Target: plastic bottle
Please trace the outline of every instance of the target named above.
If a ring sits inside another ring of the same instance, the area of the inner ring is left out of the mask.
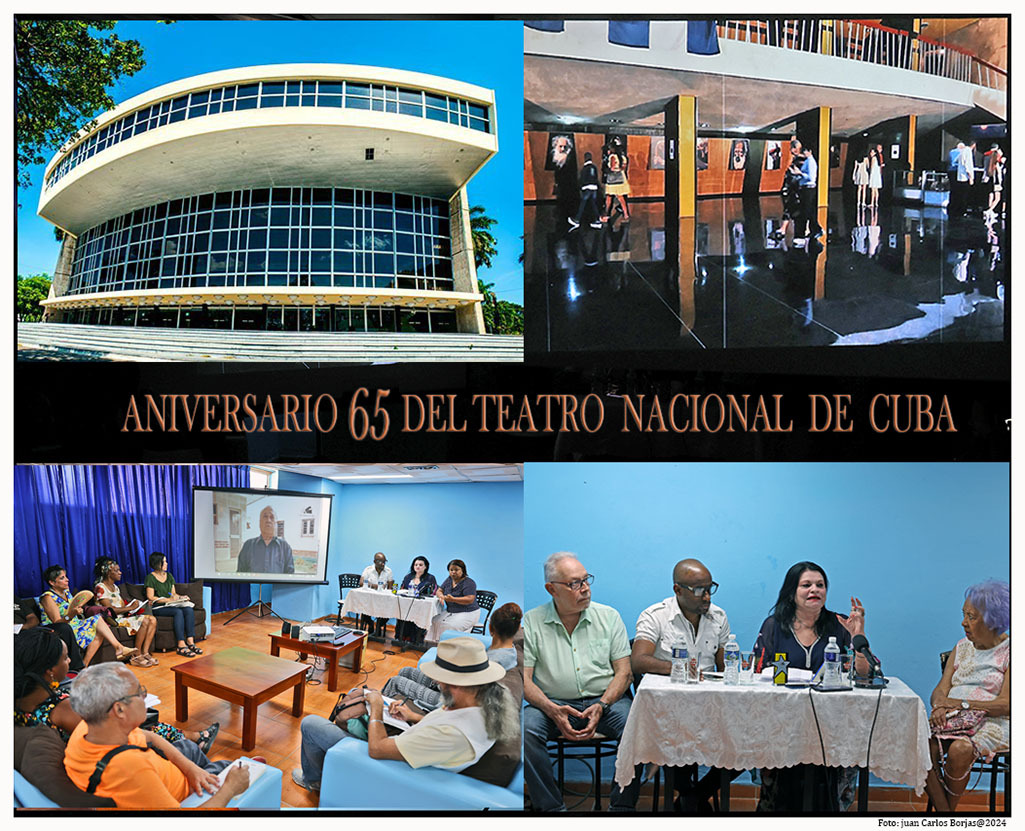
[[[734,634],[730,634],[727,643],[724,648],[724,660],[725,666],[724,679],[724,683],[730,685],[735,685],[739,684],[739,674],[740,650]]]
[[[672,665],[670,677],[671,683],[687,683],[688,667],[688,651],[685,641],[679,640],[673,644],[672,651]]]
[[[841,675],[840,650],[835,637],[830,637],[829,641],[824,650],[824,670],[822,680],[822,687],[835,688],[841,686]]]

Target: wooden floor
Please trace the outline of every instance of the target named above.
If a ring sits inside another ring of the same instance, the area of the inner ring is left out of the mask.
[[[292,691],[288,690],[258,708],[257,749],[244,754],[241,747],[242,708],[195,690],[189,690],[189,721],[181,723],[174,720],[174,676],[169,668],[190,659],[168,652],[155,654],[160,666],[148,668],[130,667],[148,691],[162,700],[159,708],[161,720],[184,729],[199,730],[214,722],[220,722],[220,730],[209,756],[212,760],[235,759],[241,756],[264,756],[268,763],[283,770],[282,807],[317,807],[318,796],[295,785],[291,779],[291,770],[300,764],[300,719],[291,716]],[[280,621],[271,615],[260,619],[247,613],[228,625],[223,624],[233,613],[213,614],[208,638],[198,643],[206,656],[231,647],[242,647],[269,654],[270,640],[267,633],[280,632]],[[408,651],[401,654],[385,654],[385,650],[398,652],[398,648],[370,642],[364,650],[362,670],[370,674],[365,683],[378,689],[403,666],[415,666],[420,653]],[[326,672],[318,670],[306,687],[305,713],[328,716],[339,694],[328,692]],[[365,682],[363,674],[339,668],[338,692]],[[298,658],[298,654],[282,649],[281,658]]]

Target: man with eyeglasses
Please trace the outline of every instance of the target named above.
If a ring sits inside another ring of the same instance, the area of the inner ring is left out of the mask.
[[[647,673],[669,675],[671,671],[672,646],[678,641],[685,642],[690,656],[700,652],[699,669],[703,671],[724,670],[724,647],[731,633],[726,612],[711,602],[711,596],[718,588],[706,566],[697,559],[683,559],[673,569],[673,587],[674,595],[645,609],[638,618],[631,658],[632,671],[637,674]],[[693,788],[691,784],[696,770],[695,765],[677,769],[675,778],[680,795],[680,807],[687,812],[710,809],[708,801],[719,786],[720,770],[713,767]]]
[[[146,691],[128,668],[119,663],[106,663],[87,667],[77,676],[70,690],[70,706],[82,719],[72,733],[65,752],[64,765],[70,779],[81,790],[112,799],[120,809],[174,809],[192,793],[201,794],[206,791],[214,795],[197,807],[210,808],[225,807],[231,798],[245,791],[250,783],[248,767],[235,766],[220,785],[217,774],[230,765],[229,761],[211,762],[193,742],[170,743],[161,737],[140,727],[146,717]]]
[[[626,724],[630,701],[622,697],[631,681],[629,640],[622,620],[616,609],[592,602],[590,587],[594,578],[571,552],[555,552],[544,563],[545,588],[553,600],[527,612],[524,618],[524,695],[528,702],[524,715],[524,753],[526,785],[534,811],[566,811],[562,795],[556,783],[545,743],[559,735],[573,742],[591,739],[598,733],[618,740]],[[633,811],[640,785],[639,775],[624,792],[615,784],[610,797],[610,811]]]

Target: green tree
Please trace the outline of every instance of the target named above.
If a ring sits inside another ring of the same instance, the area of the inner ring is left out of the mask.
[[[478,290],[484,297],[482,308],[486,332],[494,334],[523,334],[523,310],[522,306],[506,301],[498,299],[493,289],[494,285],[478,279]]]
[[[48,297],[52,280],[48,274],[39,274],[26,277],[19,275],[17,283],[16,309],[19,321],[37,321],[42,318],[43,310],[39,303]]]
[[[490,230],[498,221],[487,215],[483,206],[477,205],[470,208],[470,222],[474,253],[475,265],[477,269],[491,267],[494,259],[498,252],[498,242]]]
[[[18,186],[27,188],[31,183],[28,167],[46,162],[45,153],[55,151],[81,129],[93,127],[96,113],[112,108],[115,103],[106,89],[123,76],[133,76],[144,64],[141,45],[136,40],[122,40],[111,32],[117,22],[110,20],[72,20],[15,18],[15,43],[16,121]]]

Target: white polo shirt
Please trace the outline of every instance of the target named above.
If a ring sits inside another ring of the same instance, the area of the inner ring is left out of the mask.
[[[393,581],[393,576],[391,568],[386,565],[382,572],[378,573],[374,564],[372,564],[363,570],[362,577],[364,587],[368,587],[370,584],[387,583]]]
[[[686,644],[690,654],[697,650],[701,652],[700,669],[710,671],[715,669],[715,654],[728,640],[730,629],[725,610],[711,603],[708,612],[700,617],[697,632],[684,616],[674,595],[645,609],[638,618],[635,638],[653,643],[655,647],[653,655],[658,660],[671,661],[673,644],[681,638]]]

